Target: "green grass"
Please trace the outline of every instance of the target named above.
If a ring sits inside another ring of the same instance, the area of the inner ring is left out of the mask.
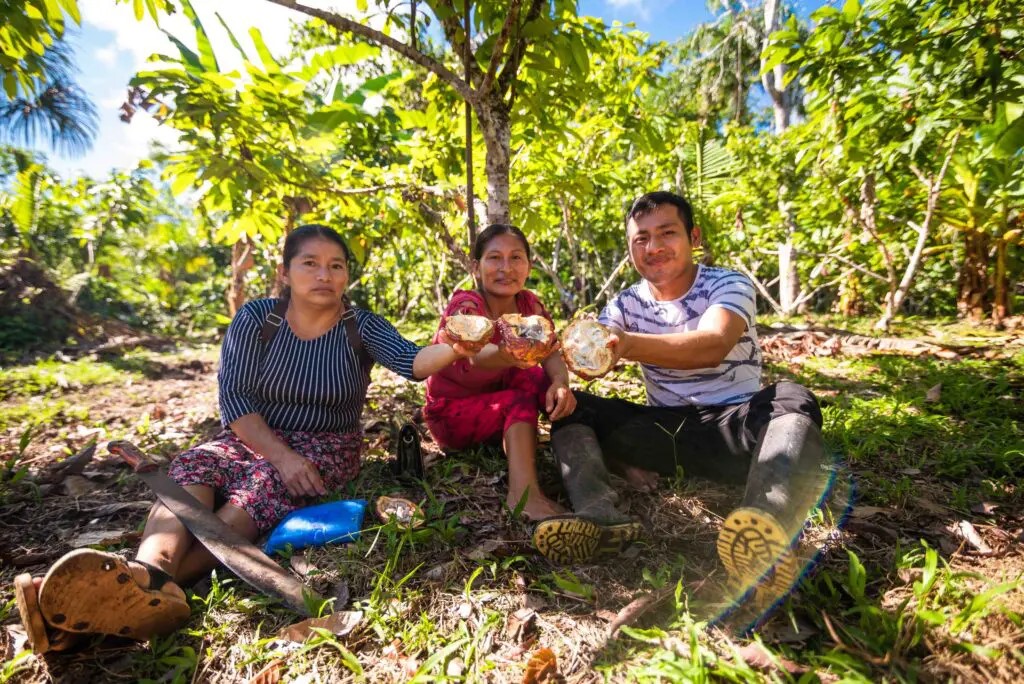
[[[39,361],[33,365],[0,370],[0,401],[15,397],[24,397],[59,394],[70,388],[77,388],[107,384],[127,380],[127,375],[110,363],[86,357],[66,364],[54,359]]]
[[[819,565],[765,625],[746,635],[744,620],[721,619],[708,591],[721,577],[712,547],[718,516],[734,504],[739,492],[719,492],[685,476],[666,482],[657,494],[624,497],[652,532],[635,555],[601,564],[556,569],[537,556],[528,544],[529,528],[513,520],[504,504],[505,460],[499,449],[485,447],[438,458],[422,483],[397,483],[386,468],[387,443],[371,449],[361,475],[342,495],[370,499],[379,494],[404,494],[422,503],[429,522],[412,531],[369,521],[358,543],[311,550],[305,560],[316,568],[307,580],[322,587],[347,586],[350,603],[334,607],[363,613],[359,628],[345,637],[322,633],[301,646],[287,646],[273,637],[296,616],[229,576],[217,575],[192,596],[193,618],[186,629],[98,664],[83,677],[101,678],[114,661],[122,678],[144,681],[242,680],[279,658],[286,678],[314,681],[521,681],[528,657],[543,645],[552,648],[571,680],[595,676],[612,681],[819,681],[896,682],[982,678],[985,671],[1024,674],[1024,655],[1015,639],[994,637],[994,625],[1024,630],[1021,569],[1013,554],[992,558],[966,556],[947,528],[964,519],[1012,530],[1022,506],[1019,478],[1024,469],[1024,350],[1009,358],[945,360],[906,356],[808,357],[797,363],[770,363],[766,376],[801,381],[822,397],[827,446],[842,456],[856,481],[856,506],[883,506],[891,515],[870,520],[892,538],[830,524],[830,510],[818,518],[809,535],[827,546]],[[7,427],[24,427],[44,412],[87,411],[46,378],[57,372],[108,383],[109,369],[54,363],[44,368],[4,370],[0,378],[51,393],[31,410],[2,414]],[[399,419],[422,402],[422,385],[398,384],[372,391],[365,418]],[[662,604],[613,639],[604,640],[607,617],[638,596],[658,590],[671,592]],[[632,364],[590,390],[642,401],[640,370]],[[984,331],[928,321],[908,321],[902,329],[947,335],[953,345],[984,337]],[[510,616],[525,605],[535,605],[534,640],[511,647]],[[770,660],[790,663],[809,672],[803,675],[754,665],[741,655],[753,640],[761,643]],[[24,659],[5,664],[0,680],[41,681],[52,676]],[[115,371],[137,373],[140,383],[157,368],[154,360],[124,361]],[[983,521],[971,516],[971,507],[981,501],[998,502],[1000,513]],[[542,482],[549,485],[558,474],[546,455],[541,456]],[[777,636],[787,625],[800,625],[801,637],[795,644]],[[0,619],[14,620],[8,594],[0,595]],[[926,401],[928,390],[942,384],[937,401]],[[921,503],[943,507],[941,515]]]

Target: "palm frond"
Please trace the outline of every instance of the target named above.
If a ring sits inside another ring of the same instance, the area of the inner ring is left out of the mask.
[[[72,47],[65,40],[56,40],[45,52],[41,61],[44,67],[43,76],[38,79],[32,92],[20,92],[15,98],[9,98],[0,90],[0,143],[31,147],[46,145],[54,152],[67,156],[80,156],[90,149],[98,130],[98,116],[93,103],[73,79],[75,70]]]

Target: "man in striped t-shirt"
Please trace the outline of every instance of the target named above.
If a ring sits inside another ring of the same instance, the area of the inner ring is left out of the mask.
[[[734,271],[694,264],[693,251],[700,244],[701,232],[685,199],[669,192],[653,192],[638,198],[625,217],[630,259],[643,280],[618,294],[605,308],[599,320],[617,331],[612,348],[617,357],[641,363],[648,397],[647,405],[577,392],[577,411],[553,425],[552,443],[576,514],[598,523],[614,517],[615,494],[608,482],[605,462],[619,467],[633,484],[647,490],[655,488],[658,474],[671,475],[679,472],[725,482],[747,483],[741,506],[726,519],[717,548],[731,576],[752,583],[774,566],[772,591],[783,593],[794,580],[795,568],[788,549],[804,522],[809,508],[818,503],[826,485],[820,411],[815,397],[800,385],[784,381],[761,389],[761,354],[756,334],[754,289],[748,277]]]

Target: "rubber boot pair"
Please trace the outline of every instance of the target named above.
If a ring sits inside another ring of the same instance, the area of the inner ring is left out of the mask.
[[[573,506],[574,514],[548,518],[537,524],[533,536],[534,545],[547,559],[559,564],[567,564],[588,562],[602,556],[619,553],[641,535],[642,527],[614,507],[619,497],[612,487],[597,436],[589,426],[572,424],[553,432],[551,440],[553,450],[560,467],[562,480]]]
[[[730,582],[743,596],[753,590],[757,605],[768,607],[782,600],[792,591],[808,564],[799,559],[797,549],[809,509],[820,504],[827,495],[834,475],[832,469],[827,467],[821,431],[813,420],[804,415],[790,414],[773,419],[768,423],[753,455],[742,506],[731,512],[724,522],[717,540],[717,552],[729,576]]]
[[[127,561],[118,555],[87,549],[77,549],[65,555],[50,568],[37,591],[32,575],[25,573],[14,579],[17,606],[31,646],[37,654],[69,648],[80,634],[101,634],[121,636],[142,641],[177,630],[187,622],[191,611],[186,600],[161,589],[171,578],[159,569],[145,564],[149,575],[148,586],[142,586],[136,581]]]

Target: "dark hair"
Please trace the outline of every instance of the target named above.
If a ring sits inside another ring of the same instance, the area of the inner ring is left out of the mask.
[[[674,193],[666,191],[657,191],[642,195],[634,201],[626,214],[624,224],[628,229],[628,224],[631,219],[642,217],[654,211],[659,207],[668,204],[675,207],[689,239],[694,228],[693,212],[690,203],[683,197]]]
[[[519,239],[523,243],[528,259],[531,256],[529,243],[523,231],[517,227],[507,224],[490,224],[479,233],[474,241],[471,253],[473,259],[479,261],[482,257],[488,243],[498,236],[507,234],[512,235]]]
[[[286,270],[289,266],[291,261],[297,254],[304,243],[311,239],[321,239],[333,242],[341,248],[344,254],[346,262],[350,260],[350,252],[343,238],[333,229],[321,224],[306,224],[297,228],[287,235],[283,249],[283,262]]]

